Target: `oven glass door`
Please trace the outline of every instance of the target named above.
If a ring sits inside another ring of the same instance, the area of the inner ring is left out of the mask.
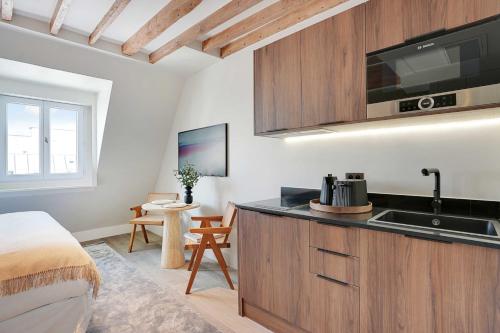
[[[367,57],[367,94],[369,104],[452,91],[493,84],[500,83],[500,19],[437,37],[426,41],[371,55]]]

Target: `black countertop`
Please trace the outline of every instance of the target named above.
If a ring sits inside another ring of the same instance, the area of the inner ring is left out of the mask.
[[[496,240],[466,235],[460,235],[431,230],[419,230],[411,228],[378,224],[367,221],[382,212],[388,209],[404,209],[401,207],[386,207],[374,204],[372,212],[360,214],[341,214],[325,213],[311,209],[308,204],[304,204],[293,207],[284,207],[282,198],[272,199],[236,205],[238,208],[248,210],[275,215],[315,221],[322,223],[341,226],[357,227],[381,231],[398,233],[413,237],[445,242],[454,242],[500,249],[500,241]],[[477,216],[466,214],[472,217],[486,217],[488,214],[479,214]],[[382,202],[387,202],[387,200],[376,200]],[[449,199],[452,200],[460,200],[458,199]],[[490,215],[488,218],[493,219]]]

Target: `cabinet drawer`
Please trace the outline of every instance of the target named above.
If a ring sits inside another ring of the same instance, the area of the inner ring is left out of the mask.
[[[334,252],[355,256],[357,257],[359,252],[359,229],[357,228],[333,226],[312,221],[310,224],[310,246],[327,250]]]
[[[311,309],[312,328],[312,332],[317,333],[347,332],[352,333],[359,333],[359,288],[354,286],[344,285],[330,280],[322,276],[314,275],[313,280],[313,301]]]
[[[338,281],[357,286],[359,286],[359,258],[342,255],[321,249],[310,247],[310,269],[311,273],[318,274]]]

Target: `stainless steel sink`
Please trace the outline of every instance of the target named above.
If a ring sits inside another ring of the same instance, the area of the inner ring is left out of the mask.
[[[494,220],[483,219],[445,215],[438,215],[427,213],[393,210],[387,210],[371,218],[368,223],[377,223],[384,224],[406,228],[412,228],[437,231],[447,233],[455,233],[464,235],[486,237],[496,239],[500,239],[499,234],[499,222]]]

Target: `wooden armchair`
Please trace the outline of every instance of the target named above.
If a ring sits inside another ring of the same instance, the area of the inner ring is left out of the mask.
[[[149,243],[145,226],[148,225],[153,225],[162,226],[164,219],[163,215],[149,215],[146,213],[143,215],[141,206],[136,206],[129,209],[134,212],[135,216],[132,220],[129,221],[129,224],[132,224],[132,229],[129,244],[128,253],[132,252],[133,243],[134,243],[137,225],[140,225],[146,243]],[[160,200],[164,199],[169,200],[179,200],[179,193],[149,193],[147,199],[147,203],[151,202],[155,200]]]
[[[235,289],[228,272],[226,263],[220,249],[230,247],[228,240],[236,215],[237,210],[233,202],[229,202],[223,216],[214,216],[194,217],[190,218],[194,221],[200,221],[200,228],[191,228],[189,233],[185,235],[186,244],[184,249],[191,249],[192,253],[188,269],[192,271],[185,294],[189,294],[201,262],[205,250],[208,248],[212,249],[231,289]],[[218,227],[212,227],[210,222],[219,222],[222,224]]]

